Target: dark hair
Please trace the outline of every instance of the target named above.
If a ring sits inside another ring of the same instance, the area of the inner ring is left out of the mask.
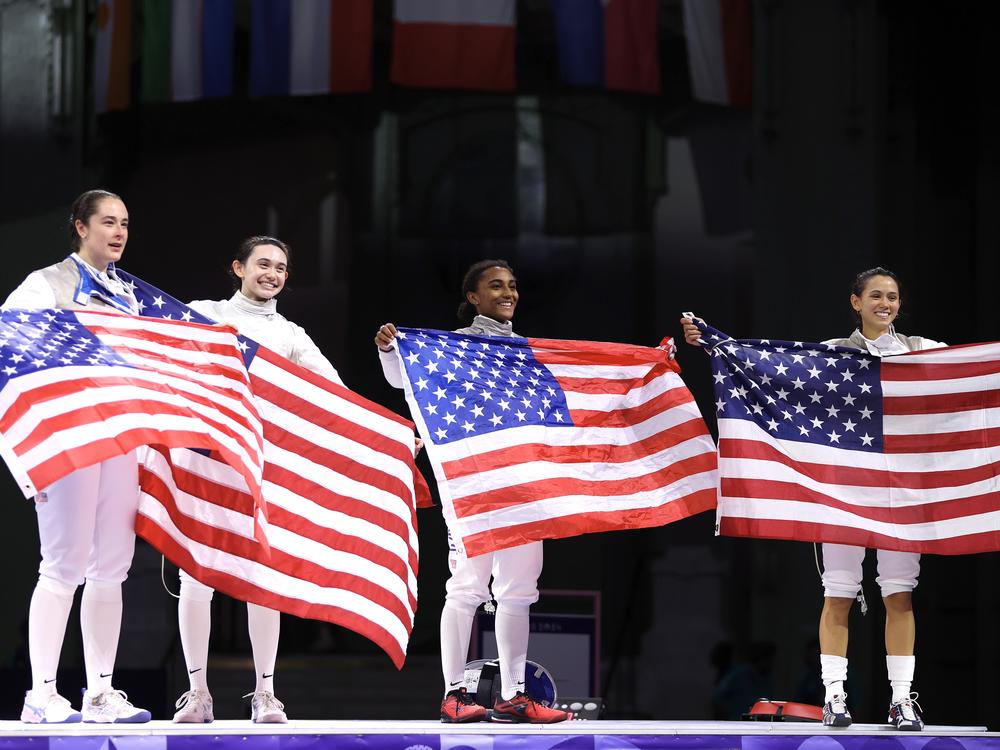
[[[902,284],[898,276],[893,271],[877,266],[861,272],[856,276],[851,286],[851,294],[860,298],[862,297],[865,289],[871,279],[876,276],[885,276],[894,280],[902,298]],[[859,327],[861,323],[861,314],[854,310],[854,314]]]
[[[232,261],[238,261],[242,266],[246,264],[255,248],[262,245],[274,245],[280,248],[285,254],[289,267],[291,262],[291,250],[289,245],[280,239],[268,236],[258,235],[244,239],[238,246],[236,253],[229,265],[228,273],[234,284],[234,290],[239,290],[242,285],[242,279],[236,275],[232,268]]]
[[[101,189],[92,189],[81,194],[73,202],[69,219],[69,239],[72,250],[77,251],[82,243],[75,225],[78,220],[86,225],[90,217],[97,212],[99,203],[106,199],[115,199],[124,202],[117,194]]]
[[[479,282],[484,273],[491,268],[502,268],[508,270],[513,276],[514,272],[507,260],[487,259],[472,264],[464,275],[462,283],[462,296],[463,300],[458,307],[457,314],[460,320],[471,321],[475,315],[475,307],[467,299],[467,294],[476,291]]]

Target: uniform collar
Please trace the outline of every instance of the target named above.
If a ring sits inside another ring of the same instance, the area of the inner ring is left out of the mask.
[[[896,354],[906,352],[907,348],[900,340],[896,333],[894,326],[890,325],[888,331],[877,338],[873,340],[868,338],[857,328],[850,338],[869,351],[869,353],[879,356],[887,354]]]
[[[513,336],[512,322],[503,323],[489,317],[481,315],[476,315],[472,322],[471,328],[483,329],[490,335]]]
[[[88,263],[76,252],[72,252],[69,257],[77,266],[80,278],[74,292],[74,299],[77,304],[86,305],[91,298],[96,298],[119,311],[132,314],[138,309],[137,303],[132,289],[117,276],[114,263],[110,263],[104,271],[100,271]]]
[[[246,296],[238,289],[230,299],[230,303],[239,311],[252,315],[264,317],[272,316],[276,314],[276,297],[263,302],[253,300]]]

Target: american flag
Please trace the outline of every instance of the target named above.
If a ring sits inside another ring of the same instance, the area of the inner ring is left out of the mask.
[[[661,525],[716,507],[716,456],[713,442],[693,398],[680,379],[677,366],[664,349],[594,342],[476,336],[441,331],[401,328],[396,352],[404,375],[404,390],[436,475],[449,527],[470,556],[546,538],[562,538],[590,532]]]
[[[193,577],[227,594],[293,615],[325,620],[351,629],[378,644],[401,669],[417,603],[418,552],[415,501],[430,494],[413,461],[414,427],[411,422],[341,386],[241,337],[240,344],[263,424],[264,458],[262,493],[267,506],[269,555],[240,532],[248,500],[245,482],[214,454],[181,449],[149,449],[140,455],[142,491],[136,531]],[[144,315],[199,321],[207,318],[152,286],[120,271],[119,275],[130,283]]]
[[[262,426],[233,328],[148,321],[117,313],[62,310],[7,310],[0,313],[0,451],[25,496],[29,498],[71,472],[146,445],[187,446],[214,451],[246,488],[251,488],[240,521],[240,534],[263,541],[258,514],[263,458]]]
[[[699,322],[711,355],[718,422],[721,487],[718,512],[720,534],[837,543],[884,549],[943,554],[960,554],[1000,550],[1000,489],[995,467],[1000,466],[1000,421],[995,414],[1000,392],[994,373],[1000,371],[1000,344],[990,343],[925,350],[882,359],[855,349],[823,344],[762,340],[735,340]]]

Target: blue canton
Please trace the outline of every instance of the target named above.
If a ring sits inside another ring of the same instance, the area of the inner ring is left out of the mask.
[[[130,274],[119,270],[116,275],[129,286],[136,298],[140,316],[189,322],[213,324],[218,323],[155,287]],[[238,345],[243,357],[245,367],[249,368],[259,346],[254,340],[238,335]]]
[[[26,374],[59,367],[107,365],[132,367],[127,362],[80,323],[72,312],[67,310],[10,310],[0,312],[0,389],[11,379]]]
[[[442,444],[510,428],[533,425],[572,426],[564,394],[551,372],[537,361],[526,339],[514,337],[495,337],[461,334],[443,331],[402,328],[398,332],[397,345],[421,415],[433,443]]]
[[[832,345],[763,340],[734,340],[713,328],[699,323],[703,340],[711,353],[717,418],[751,420],[774,438],[879,453],[883,446],[883,421],[879,358],[854,349]]]

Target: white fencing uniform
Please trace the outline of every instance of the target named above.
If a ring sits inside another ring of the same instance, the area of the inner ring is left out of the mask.
[[[866,552],[865,548],[848,545],[823,543],[822,547],[823,553],[823,581],[825,596],[837,598],[855,598],[862,588],[862,565]],[[876,582],[880,587],[883,598],[898,593],[912,591],[917,585],[920,567],[920,553],[886,550],[877,550],[878,575]],[[848,338],[832,339],[822,343],[855,348],[880,357],[897,355],[912,351],[944,347],[945,344],[925,338],[898,334],[890,326],[890,332],[873,341],[865,338],[858,329]]]
[[[134,452],[77,470],[42,490],[36,498],[41,558],[38,581],[29,613],[29,648],[32,671],[33,694],[55,692],[55,676],[69,612],[76,588],[85,583],[81,613],[88,692],[98,692],[110,687],[121,622],[121,583],[125,580],[132,561],[135,544],[134,524],[139,497],[137,461]],[[137,312],[136,301],[129,288],[117,278],[112,264],[104,273],[92,268],[75,253],[61,262],[32,273],[7,297],[2,309],[90,309],[105,312]]]
[[[524,689],[524,675],[529,629],[529,609],[538,599],[537,581],[543,566],[543,544],[539,541],[472,557],[467,557],[461,544],[449,530],[449,567],[452,573],[446,584],[446,599],[441,619],[441,639],[442,667],[446,693],[462,684],[474,616],[479,605],[490,600],[490,580],[492,576],[492,596],[497,602],[495,630],[501,671],[504,699],[509,699],[515,691]],[[515,336],[510,323],[502,323],[478,314],[470,326],[456,331],[460,333],[495,336]],[[379,352],[385,378],[393,387],[402,388],[402,378],[395,352]]]
[[[276,312],[276,299],[258,303],[237,291],[230,299],[217,301],[200,300],[189,303],[191,308],[215,321],[234,326],[238,331],[282,356],[339,384],[344,385],[336,370],[303,329]],[[181,570],[179,618],[182,644],[189,673],[192,690],[207,689],[206,671],[210,630],[210,604],[214,590]],[[257,678],[256,692],[273,692],[273,677],[280,627],[280,612],[248,602],[248,622]]]

